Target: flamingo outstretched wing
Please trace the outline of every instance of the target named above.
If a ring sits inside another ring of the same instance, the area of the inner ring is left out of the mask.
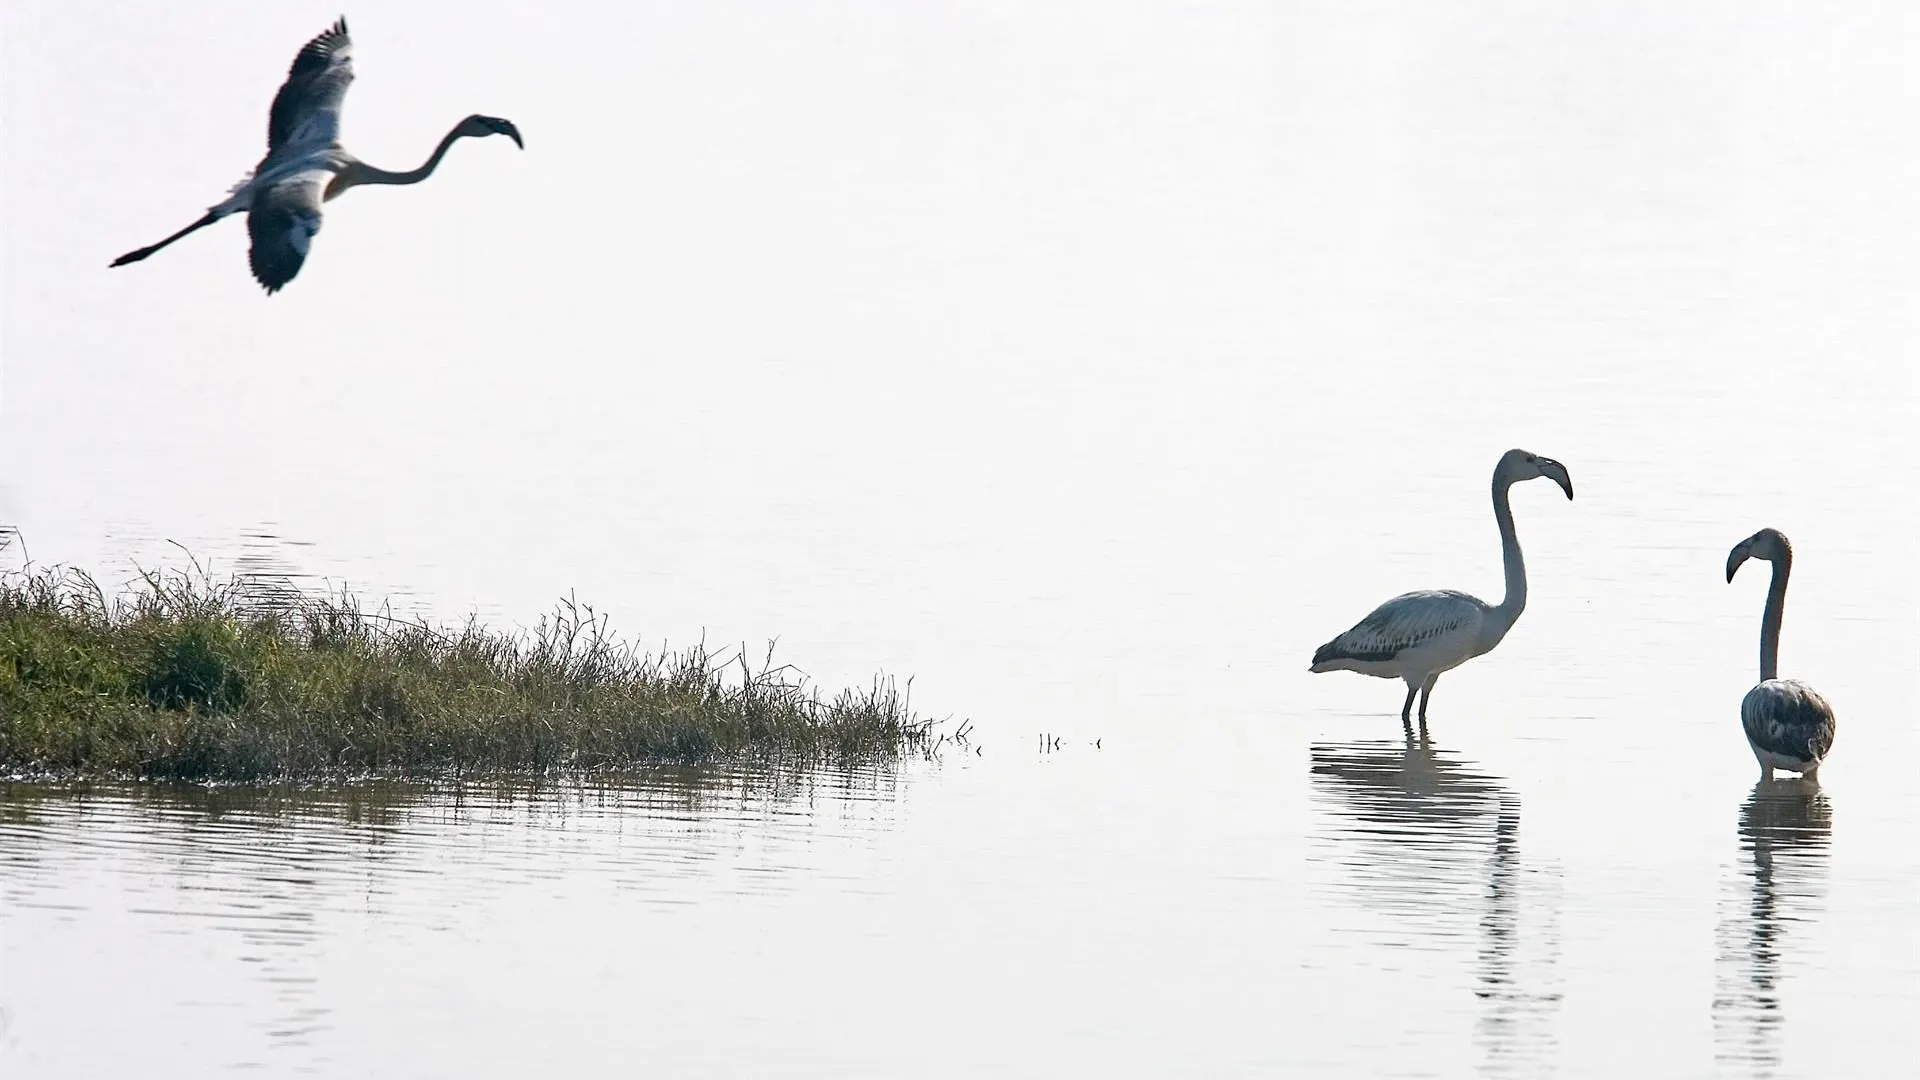
[[[353,78],[351,40],[343,17],[331,27],[311,40],[297,55],[271,106],[268,137],[270,157],[290,147],[303,147],[311,144],[330,145],[338,141],[341,111],[345,93]]]

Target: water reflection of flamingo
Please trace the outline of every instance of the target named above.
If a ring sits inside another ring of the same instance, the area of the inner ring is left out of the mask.
[[[1832,805],[1816,786],[1801,779],[1758,782],[1739,814],[1738,831],[1740,847],[1751,859],[1745,873],[1751,889],[1742,914],[1736,906],[1721,922],[1718,988],[1713,1002],[1718,1058],[1723,1066],[1740,1066],[1764,1073],[1781,1065],[1779,1045],[1783,1020],[1780,962],[1786,926],[1807,920],[1808,908],[1824,887],[1832,828]]]
[[[1489,1074],[1532,1075],[1553,1054],[1554,1040],[1549,1021],[1560,1000],[1553,971],[1559,951],[1556,905],[1529,903],[1531,890],[1522,874],[1519,846],[1520,800],[1497,779],[1479,772],[1468,762],[1409,735],[1403,741],[1315,745],[1311,750],[1311,771],[1317,795],[1342,820],[1334,839],[1360,847],[1357,856],[1340,859],[1352,872],[1356,892],[1365,905],[1385,904],[1398,915],[1427,921],[1439,934],[1458,933],[1459,920],[1445,917],[1478,911],[1473,992],[1481,1004],[1476,1026]],[[1525,938],[1521,933],[1522,913],[1538,910],[1542,928]],[[1537,959],[1529,956],[1529,941],[1538,949]]]

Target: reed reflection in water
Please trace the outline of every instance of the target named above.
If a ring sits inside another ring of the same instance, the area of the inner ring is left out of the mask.
[[[1818,918],[1826,888],[1833,817],[1830,799],[1816,785],[1794,778],[1758,782],[1738,813],[1740,879],[1723,901],[1718,933],[1716,987],[1713,1008],[1717,1063],[1724,1069],[1768,1077],[1783,1066],[1781,1044],[1785,1020],[1781,964],[1789,926]]]
[[[0,965],[0,988],[32,1042],[16,1056],[23,1075],[111,1075],[145,1056],[162,1063],[213,1062],[232,1068],[335,1072],[369,1035],[363,995],[385,993],[384,964],[483,961],[479,970],[450,966],[442,978],[449,1001],[421,997],[413,981],[387,1006],[405,1010],[424,1031],[462,1023],[456,1002],[483,972],[507,970],[564,934],[501,915],[531,905],[620,913],[622,932],[639,938],[650,914],[664,916],[722,896],[784,895],[807,885],[822,839],[869,836],[895,823],[901,777],[891,768],[799,773],[778,770],[662,767],[631,776],[552,781],[513,778],[457,784],[372,781],[333,786],[206,786],[124,783],[0,784],[0,937],[16,970]],[[90,999],[114,1011],[119,1043],[86,1042],[97,1018],[75,1003]],[[176,988],[172,993],[127,993],[144,982]]]
[[[1520,844],[1520,799],[1501,782],[1452,752],[1434,747],[1428,738],[1408,735],[1404,740],[1313,745],[1311,752],[1313,798],[1331,818],[1316,838],[1346,870],[1340,885],[1357,908],[1376,910],[1419,932],[1396,944],[1432,948],[1431,940],[1478,936],[1471,984],[1480,1004],[1474,1029],[1485,1075],[1539,1075],[1550,1072],[1558,1052],[1553,1020],[1561,1001],[1558,978],[1560,882],[1556,869],[1522,866]]]

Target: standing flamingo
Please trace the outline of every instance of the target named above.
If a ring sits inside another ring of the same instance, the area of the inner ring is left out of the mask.
[[[1784,533],[1765,527],[1732,548],[1726,564],[1726,578],[1730,584],[1739,566],[1749,558],[1771,562],[1773,569],[1762,621],[1759,682],[1747,692],[1740,707],[1743,729],[1762,771],[1762,781],[1770,780],[1777,767],[1817,783],[1817,772],[1830,750],[1836,733],[1836,717],[1830,704],[1806,683],[1777,677],[1779,636],[1783,619],[1784,598],[1792,563],[1792,548]]]
[[[1439,675],[1495,648],[1524,611],[1527,594],[1526,572],[1510,506],[1509,489],[1517,482],[1542,477],[1552,479],[1572,499],[1571,479],[1563,463],[1516,448],[1501,456],[1492,477],[1492,499],[1501,541],[1507,593],[1499,605],[1490,605],[1466,593],[1449,590],[1411,592],[1386,601],[1349,630],[1315,650],[1311,672],[1350,670],[1374,677],[1403,679],[1409,688],[1400,718],[1408,725],[1416,691],[1420,694],[1419,719],[1424,731],[1428,701]]]
[[[343,98],[353,77],[351,42],[344,17],[301,49],[270,108],[269,150],[256,168],[198,220],[158,243],[122,255],[110,265],[116,267],[140,261],[191,233],[234,213],[247,211],[252,273],[270,295],[296,276],[321,225],[321,206],[352,187],[365,184],[416,184],[432,174],[455,139],[505,134],[524,150],[521,135],[511,121],[479,115],[468,116],[447,133],[424,164],[408,172],[391,172],[367,165],[343,149],[338,140]]]

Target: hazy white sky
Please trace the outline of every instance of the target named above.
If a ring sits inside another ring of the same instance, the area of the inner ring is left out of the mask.
[[[358,77],[346,102],[344,142],[373,163],[410,168],[455,120],[477,110],[514,119],[528,142],[464,141],[425,186],[357,191],[334,203],[300,278],[268,299],[246,273],[244,225],[226,221],[137,266],[108,271],[109,259],[188,223],[258,159],[269,101],[297,47],[341,12],[312,3],[81,4],[12,0],[3,7],[1,494],[43,561],[121,559],[111,533],[211,540],[266,521],[316,544],[325,570],[522,620],[571,587],[650,635],[786,636],[858,672],[877,662],[924,672],[936,653],[1016,622],[1041,640],[1124,631],[1143,595],[1170,612],[1166,635],[1200,640],[1214,620],[1297,652],[1403,586],[1499,587],[1482,488],[1500,450],[1527,445],[1572,464],[1583,514],[1520,512],[1535,563],[1671,537],[1628,516],[1654,502],[1699,523],[1700,550],[1728,545],[1765,519],[1818,543],[1868,545],[1910,518],[1911,500],[1812,502],[1823,478],[1910,460],[1915,268],[1914,17],[1905,6],[1737,3],[1075,4],[1037,3],[383,3],[350,10]]]

